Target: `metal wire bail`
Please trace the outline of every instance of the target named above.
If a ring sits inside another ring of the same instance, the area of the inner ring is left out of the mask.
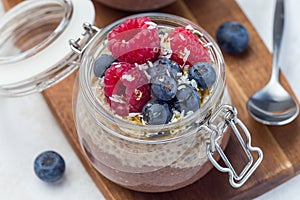
[[[229,176],[229,181],[232,187],[237,188],[241,187],[250,177],[262,161],[263,157],[263,153],[261,149],[257,147],[252,147],[251,142],[251,136],[248,130],[244,124],[237,117],[237,112],[235,108],[231,106],[227,105],[222,105],[212,116],[208,122],[208,125],[204,129],[208,130],[209,129],[211,133],[211,136],[207,143],[207,155],[212,164],[221,172],[228,172]],[[244,167],[240,174],[238,174],[228,159],[218,142],[221,139],[224,132],[228,127],[229,125],[232,129],[248,159],[248,163]],[[217,152],[225,163],[226,167],[222,167],[214,158],[213,153]],[[216,120],[220,115],[223,119],[223,124],[219,123],[215,123]],[[255,163],[251,152],[257,152],[258,157]],[[242,131],[246,138],[245,142],[238,128],[239,127]]]

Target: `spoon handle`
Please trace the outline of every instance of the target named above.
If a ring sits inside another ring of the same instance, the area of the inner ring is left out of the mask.
[[[278,61],[281,48],[282,39],[284,27],[284,0],[277,0],[276,3],[275,11],[274,15],[273,34],[273,52],[272,69],[271,82],[272,80],[276,81],[279,81],[279,71],[280,69]]]

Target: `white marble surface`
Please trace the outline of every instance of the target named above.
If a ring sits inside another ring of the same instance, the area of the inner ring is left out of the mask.
[[[33,200],[48,199],[63,200],[70,199],[75,200],[79,199],[100,200],[104,198],[92,181],[68,143],[56,121],[40,93],[17,98],[10,98],[0,97],[0,199],[10,200],[29,199]],[[298,25],[300,2],[299,0],[287,0],[287,8],[288,12],[287,17],[287,41],[284,47],[286,52],[283,57],[284,64],[283,70],[298,98],[300,97],[300,81],[297,77],[300,72],[300,67],[297,60],[300,55],[299,44],[300,46],[300,36],[296,35],[300,32],[300,26]],[[33,160],[41,151],[52,149],[60,153],[65,159],[67,167],[65,177],[60,183],[52,185],[46,184],[36,178],[33,171]],[[269,49],[271,49],[271,45],[273,10],[274,0],[237,0],[255,27]],[[299,199],[300,176],[298,176],[257,198],[258,200],[275,199]],[[4,13],[0,9],[0,14]]]
[[[282,46],[282,53],[280,62],[284,75],[285,75],[294,91],[295,94],[298,99],[300,98],[300,82],[299,78],[300,70],[300,64],[298,60],[300,55],[300,51],[299,47],[300,43],[300,35],[299,37],[300,29],[299,23],[300,15],[299,11],[300,7],[300,0],[285,0],[285,8],[286,6],[285,15],[285,29]],[[236,0],[244,11],[254,26],[268,48],[272,53],[272,40],[273,14],[276,0],[250,0]]]

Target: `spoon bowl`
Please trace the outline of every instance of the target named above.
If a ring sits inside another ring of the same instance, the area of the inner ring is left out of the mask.
[[[278,83],[274,82],[276,83],[267,84],[264,88],[257,92],[252,96],[250,98],[247,104],[247,108],[251,116],[256,120],[264,124],[271,125],[283,125],[289,123],[295,119],[299,113],[299,109],[297,104],[287,91]]]

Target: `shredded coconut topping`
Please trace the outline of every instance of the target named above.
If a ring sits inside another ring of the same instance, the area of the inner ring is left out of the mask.
[[[210,96],[209,94],[205,95],[204,92],[199,89],[196,81],[193,79],[190,80],[189,75],[188,76],[190,67],[187,63],[190,56],[192,50],[187,47],[185,47],[180,51],[178,56],[182,59],[184,63],[180,67],[182,71],[176,73],[178,89],[176,90],[181,90],[185,88],[189,85],[196,89],[199,93],[201,97],[201,105],[207,101]],[[168,30],[166,28],[159,29],[160,44],[160,48],[152,48],[153,52],[159,52],[159,56],[158,59],[162,58],[166,58],[170,59],[172,55],[171,42],[172,38],[168,36],[172,30]],[[126,117],[117,115],[118,118],[128,120],[134,123],[142,125],[148,125],[147,120],[146,122],[143,115],[141,112],[137,113],[133,112],[134,113],[129,113]],[[185,110],[178,111],[173,106],[171,113],[171,120],[167,123],[175,123],[190,115],[194,113],[193,111]],[[151,77],[148,70],[149,69],[154,67],[152,61],[147,61],[146,63],[140,64],[134,63],[135,67],[143,72],[147,78],[150,84]],[[102,89],[102,92],[96,92],[101,100],[101,104],[103,101],[108,110],[110,108],[107,102],[103,93],[103,83],[104,78],[99,78],[101,79],[97,79],[99,84],[97,89]],[[125,96],[113,94],[110,98],[109,96],[110,101],[115,102],[122,104],[126,104],[127,101]],[[201,41],[200,34],[190,25],[184,27],[192,32],[199,37],[199,40],[205,47],[213,45],[212,43],[206,43],[205,41]],[[130,74],[123,74],[121,79],[131,82],[138,78]],[[140,100],[142,98],[143,92],[135,88],[134,93],[136,100]],[[157,24],[152,22],[144,22],[148,25],[148,29],[158,28]],[[183,41],[189,39],[183,34],[179,34],[179,39]],[[178,133],[178,130],[170,130],[167,134],[174,134]],[[144,135],[149,137],[161,135],[160,133],[152,133],[154,134]],[[119,63],[115,63],[114,68],[119,68],[123,66]],[[169,70],[166,70],[166,75],[170,77],[173,76]],[[163,76],[159,76],[159,81],[163,82],[165,77]],[[126,40],[122,40],[122,45],[126,45]]]

